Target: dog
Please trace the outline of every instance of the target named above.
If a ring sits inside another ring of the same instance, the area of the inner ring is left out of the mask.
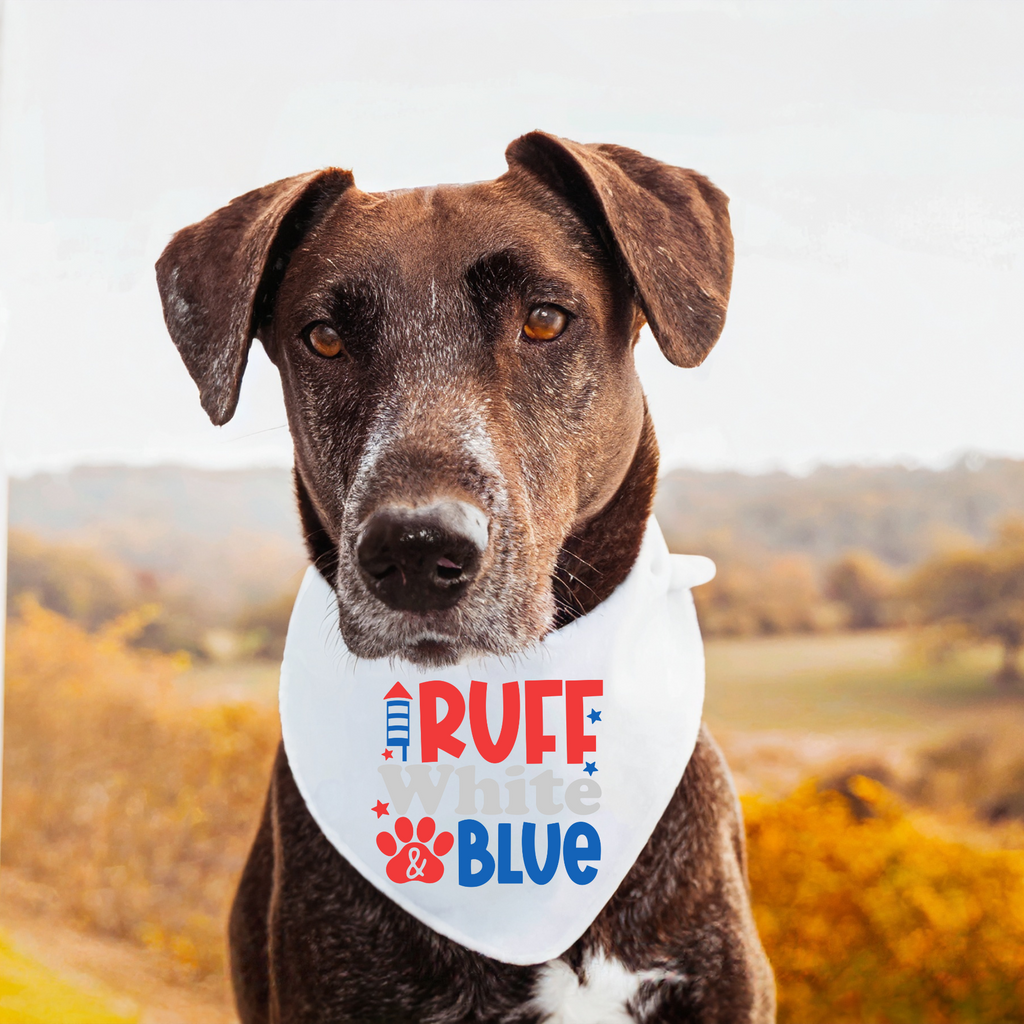
[[[294,450],[294,488],[310,559],[336,593],[343,642],[359,658],[401,657],[421,666],[445,666],[471,656],[514,654],[598,606],[625,579],[638,554],[656,487],[659,451],[632,354],[645,322],[672,364],[699,365],[723,330],[734,259],[726,196],[704,177],[616,145],[580,144],[537,131],[521,136],[506,149],[508,172],[493,181],[376,193],[359,191],[348,170],[330,169],[292,177],[250,192],[175,235],[156,264],[166,324],[214,424],[226,423],[235,410],[250,343],[257,337],[280,372]],[[242,1022],[350,1022],[760,1022],[774,1021],[774,984],[750,909],[741,815],[727,766],[705,728],[667,810],[628,875],[585,934],[555,961],[522,967],[487,958],[433,931],[374,888],[330,844],[311,817],[279,748],[261,822],[233,904],[229,928],[232,981]]]

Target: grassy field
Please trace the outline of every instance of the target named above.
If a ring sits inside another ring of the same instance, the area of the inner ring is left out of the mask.
[[[914,655],[910,638],[902,632],[862,632],[709,641],[707,645],[707,689],[705,715],[712,727],[749,730],[780,729],[810,732],[862,730],[918,730],[955,724],[965,713],[985,715],[1021,704],[998,695],[988,679],[997,666],[997,651],[983,650],[942,665],[927,665]]]
[[[781,796],[810,774],[824,779],[843,771],[881,772],[907,790],[922,791],[923,776],[931,778],[931,803],[947,807],[984,800],[986,788],[998,792],[1022,763],[1020,736],[1024,733],[1024,695],[999,694],[990,680],[999,660],[997,650],[981,650],[961,655],[942,665],[928,665],[916,652],[910,635],[898,631],[711,640],[707,645],[707,685],[705,719],[725,751],[740,791]]]
[[[79,1024],[133,1024],[139,1019],[134,1006],[127,999],[99,990],[91,979],[78,986],[47,968],[15,946],[7,936],[0,932],[0,1024],[54,1024],[60,1022]]]
[[[174,683],[175,688],[182,698],[195,704],[206,705],[229,703],[240,701],[252,701],[268,707],[276,707],[280,670],[277,664],[264,661],[246,662],[202,663],[180,676]]]

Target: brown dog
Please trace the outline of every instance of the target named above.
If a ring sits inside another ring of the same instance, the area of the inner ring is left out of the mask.
[[[362,193],[346,171],[333,169],[290,178],[247,194],[175,236],[157,264],[166,322],[212,420],[221,425],[233,415],[251,340],[257,336],[280,371],[295,450],[295,487],[311,559],[338,594],[343,640],[360,657],[400,656],[422,665],[446,665],[469,655],[514,653],[601,603],[630,572],[651,509],[658,465],[657,445],[633,362],[633,349],[645,320],[671,362],[698,366],[722,331],[731,278],[732,248],[726,197],[703,177],[613,145],[581,145],[535,131],[510,144],[507,174],[491,182],[384,193]],[[428,929],[366,882],[329,843],[310,816],[279,750],[266,808],[235,902],[230,929],[233,980],[241,1019],[254,1022],[767,1021],[774,1019],[774,985],[748,906],[742,823],[726,765],[704,730],[676,794],[631,872],[587,932],[555,962],[523,968],[488,959]]]

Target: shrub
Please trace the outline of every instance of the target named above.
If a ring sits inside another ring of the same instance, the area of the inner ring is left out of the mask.
[[[241,703],[202,707],[188,704],[175,692],[174,679],[184,665],[181,658],[128,648],[127,640],[142,625],[139,616],[129,615],[93,634],[28,599],[9,626],[3,812],[4,863],[53,888],[68,911],[93,928],[167,950],[199,974],[220,972],[224,961],[224,924],[227,908],[257,822],[278,733],[275,710]]]
[[[871,815],[858,821],[845,797],[834,791],[819,792],[810,782],[779,803],[748,797],[744,802],[749,842],[750,876],[759,931],[777,976],[780,1021],[798,1024],[890,1024],[996,1022],[1024,1019],[1024,851],[980,849],[924,834],[879,783],[860,777],[851,781],[857,797],[871,808]]]

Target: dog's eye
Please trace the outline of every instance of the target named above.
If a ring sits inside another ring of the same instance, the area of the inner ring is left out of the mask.
[[[523,327],[523,334],[532,341],[550,341],[560,336],[565,330],[568,325],[569,317],[565,311],[555,305],[543,304],[534,307],[530,312]]]
[[[341,354],[344,350],[342,339],[334,329],[325,323],[317,323],[308,328],[305,334],[308,345],[315,353],[325,358],[334,358]]]

